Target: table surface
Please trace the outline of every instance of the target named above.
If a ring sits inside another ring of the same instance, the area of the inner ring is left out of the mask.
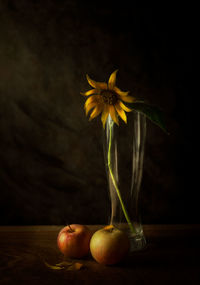
[[[147,284],[200,284],[200,225],[144,225],[144,231],[147,241],[147,245],[145,249],[139,252],[131,253],[122,264],[111,266],[106,266],[96,263],[90,256],[83,260],[78,260],[84,265],[81,269],[76,271],[58,270],[53,270],[45,265],[45,261],[52,265],[62,261],[63,257],[57,248],[56,240],[58,232],[63,226],[4,226],[0,227],[0,285],[9,284],[29,284],[47,285],[56,284],[96,284]],[[102,226],[89,226],[94,231]]]

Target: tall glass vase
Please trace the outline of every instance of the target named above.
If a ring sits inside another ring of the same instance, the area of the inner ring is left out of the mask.
[[[138,112],[132,112],[128,114],[128,120],[127,124],[122,124],[118,126],[114,123],[110,116],[108,117],[105,128],[103,131],[103,140],[105,160],[108,182],[111,204],[111,214],[109,218],[110,223],[127,232],[131,242],[131,251],[140,250],[146,245],[146,242],[141,221],[141,210],[139,200],[139,196],[142,177],[143,167],[144,150],[146,135],[146,120],[145,116]]]

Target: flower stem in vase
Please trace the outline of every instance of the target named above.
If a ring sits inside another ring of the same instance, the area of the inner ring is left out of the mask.
[[[134,228],[127,211],[124,203],[118,186],[116,181],[112,170],[111,157],[111,153],[113,129],[114,124],[113,120],[112,120],[109,115],[107,125],[109,132],[109,140],[107,158],[108,168],[109,172],[114,188],[116,192],[121,205],[122,210],[127,222],[131,232],[134,234],[136,234],[136,232],[135,228]]]

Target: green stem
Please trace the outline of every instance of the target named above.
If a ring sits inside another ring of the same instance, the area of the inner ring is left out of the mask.
[[[131,231],[131,232],[135,234],[136,232],[132,224],[129,216],[127,212],[126,208],[122,199],[120,191],[118,187],[115,179],[114,176],[111,165],[111,152],[112,138],[112,134],[113,122],[111,122],[111,125],[109,122],[109,139],[108,154],[108,158],[107,156],[108,162],[108,167],[113,184],[119,199],[122,209],[123,212],[128,224]]]

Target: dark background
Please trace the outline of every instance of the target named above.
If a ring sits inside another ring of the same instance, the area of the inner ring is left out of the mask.
[[[85,77],[86,73],[98,81],[106,81],[111,73],[118,67],[117,85],[123,90],[130,90],[132,95],[144,99],[161,107],[165,114],[169,136],[148,121],[146,148],[141,196],[142,204],[142,219],[144,223],[199,223],[198,204],[198,186],[195,182],[196,174],[194,160],[196,154],[195,147],[193,116],[193,107],[196,103],[197,94],[192,93],[193,78],[194,12],[195,8],[182,3],[176,6],[169,3],[138,5],[131,1],[75,1],[71,0],[55,1],[38,1],[28,0],[4,1],[0,0],[0,224],[64,224],[72,222],[90,224],[107,222],[109,213],[109,199],[103,158],[102,139],[102,126],[99,118],[89,123],[83,111],[84,99],[79,92],[90,89]]]

